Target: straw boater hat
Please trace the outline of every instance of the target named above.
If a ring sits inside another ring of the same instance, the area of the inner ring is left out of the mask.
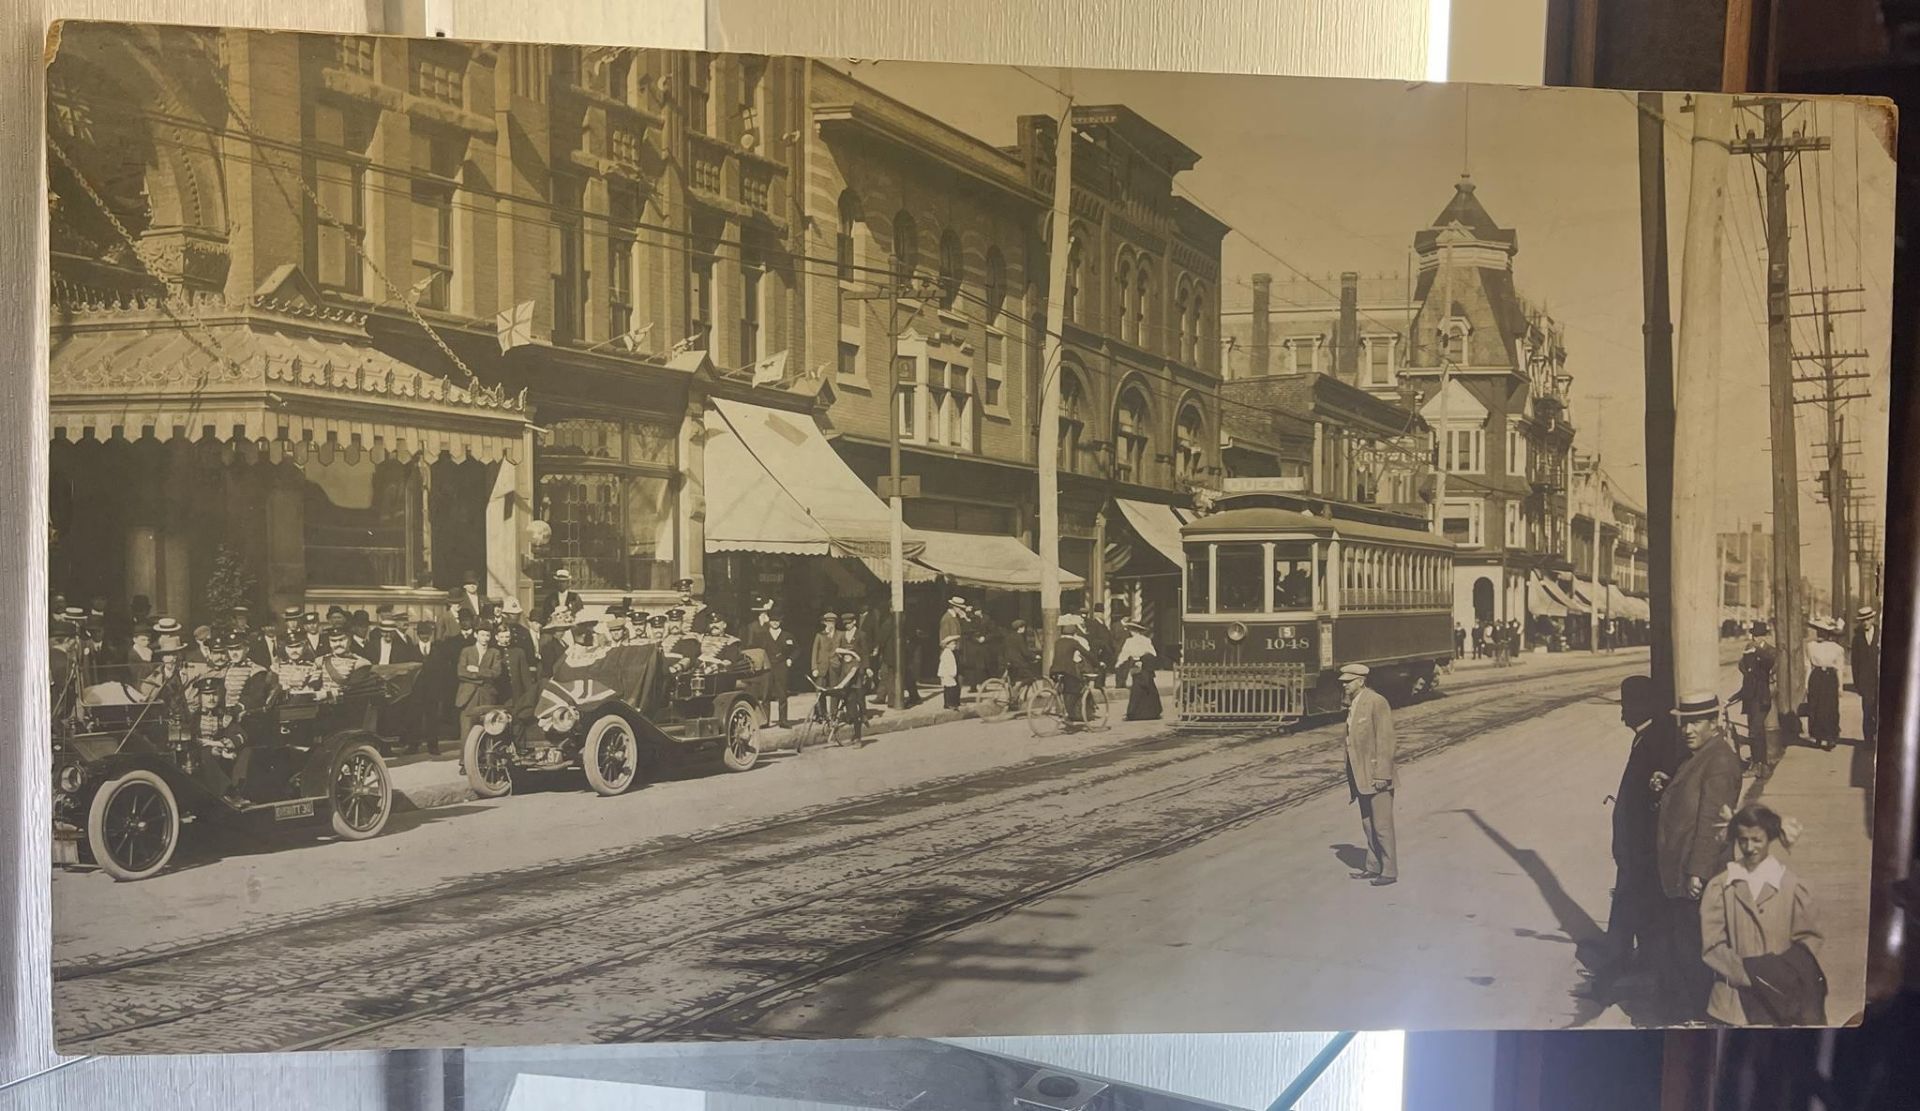
[[[1669,713],[1679,721],[1702,718],[1710,718],[1718,716],[1722,708],[1719,696],[1711,691],[1696,691],[1685,694]]]
[[[1146,636],[1149,632],[1148,628],[1144,623],[1137,621],[1129,620],[1124,622],[1124,627],[1129,630]]]
[[[1861,606],[1856,612],[1856,619],[1860,621],[1867,621],[1871,620],[1877,616],[1877,612],[1872,606]]]
[[[555,569],[552,574],[552,579],[557,582],[569,582],[572,578],[570,570],[564,567],[560,567]]]

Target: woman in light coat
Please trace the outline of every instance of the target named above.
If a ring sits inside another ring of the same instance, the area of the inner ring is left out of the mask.
[[[1763,805],[1744,807],[1729,820],[1728,835],[1735,859],[1705,887],[1700,904],[1704,962],[1717,976],[1708,1000],[1708,1017],[1732,1025],[1748,1025],[1750,1021],[1741,991],[1755,987],[1748,965],[1749,959],[1785,954],[1797,944],[1804,945],[1808,956],[1817,958],[1821,940],[1808,888],[1774,851],[1787,840],[1780,816]]]

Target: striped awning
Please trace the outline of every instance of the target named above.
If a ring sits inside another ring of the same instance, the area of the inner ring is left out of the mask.
[[[420,456],[522,461],[529,431],[523,398],[480,385],[459,386],[402,361],[348,330],[292,321],[268,314],[242,314],[211,322],[129,322],[125,327],[80,327],[54,336],[49,361],[51,438],[57,443],[214,442],[274,459],[387,458]]]

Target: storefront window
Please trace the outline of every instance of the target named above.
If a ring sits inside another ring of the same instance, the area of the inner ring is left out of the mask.
[[[307,581],[310,585],[326,587],[413,587],[421,571],[424,541],[422,485],[417,467],[397,462],[374,463],[365,457],[357,465],[339,457],[324,465],[316,461],[300,469],[306,482],[304,530]]]
[[[1223,543],[1216,547],[1217,576],[1215,613],[1257,613],[1263,610],[1263,597],[1266,587],[1264,569],[1264,545],[1257,543]]]
[[[676,450],[674,427],[664,422],[580,417],[554,420],[536,470],[537,514],[553,528],[550,554],[571,571],[577,589],[665,589],[673,579],[675,524],[673,488]]]

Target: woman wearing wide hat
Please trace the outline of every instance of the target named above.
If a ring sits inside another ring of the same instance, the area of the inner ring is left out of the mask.
[[[1129,697],[1126,714],[1126,720],[1158,720],[1162,715],[1162,706],[1155,682],[1158,659],[1146,626],[1138,621],[1127,621],[1123,624],[1128,636],[1118,652],[1116,665],[1128,674]]]
[[[1840,734],[1839,713],[1840,669],[1844,666],[1846,654],[1838,639],[1838,623],[1828,618],[1813,618],[1808,624],[1815,630],[1816,638],[1807,644],[1805,650],[1807,673],[1805,685],[1806,725],[1808,734],[1819,747],[1830,751],[1837,745]]]

